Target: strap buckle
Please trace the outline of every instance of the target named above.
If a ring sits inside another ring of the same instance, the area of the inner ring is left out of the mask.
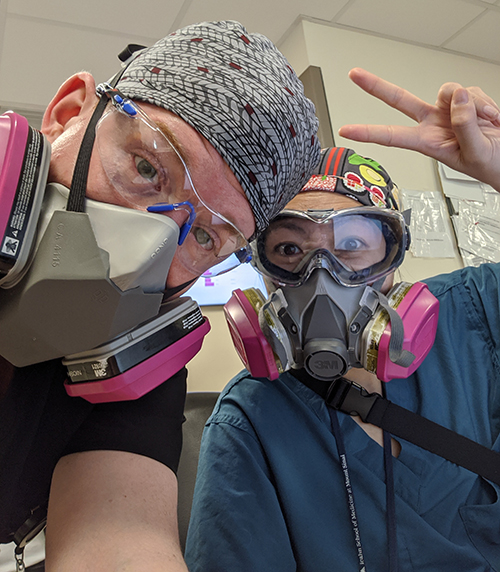
[[[326,398],[326,402],[335,409],[352,416],[359,416],[365,423],[368,416],[376,402],[381,396],[375,393],[369,393],[360,385],[345,379],[341,377],[333,382],[329,387]]]

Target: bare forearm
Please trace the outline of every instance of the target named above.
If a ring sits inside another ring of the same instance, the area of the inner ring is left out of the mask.
[[[175,476],[170,469],[151,459],[137,455],[114,451],[90,451],[71,455],[60,460],[55,470],[51,488],[48,517],[46,571],[54,572],[141,572],[145,570],[167,572],[187,572],[180,549],[177,524],[177,485]]]
[[[109,537],[101,531],[100,538],[92,537],[83,537],[69,550],[54,550],[49,536],[47,540],[47,549],[46,572],[110,572],[174,572],[187,572],[187,568],[182,557],[178,543],[171,542],[159,535],[146,537],[136,532],[128,534],[120,533],[120,539]]]

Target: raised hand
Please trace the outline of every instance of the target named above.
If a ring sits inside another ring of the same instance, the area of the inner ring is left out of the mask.
[[[386,125],[344,125],[339,131],[340,136],[359,141],[368,142],[414,150],[436,159],[452,168],[460,171],[491,185],[500,193],[500,109],[496,103],[478,87],[463,88],[459,83],[446,83],[440,88],[435,105],[427,103],[408,91],[360,68],[354,68],[349,74],[350,79],[363,90],[398,110],[417,122],[416,126]]]

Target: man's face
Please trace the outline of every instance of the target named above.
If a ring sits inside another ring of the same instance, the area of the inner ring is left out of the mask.
[[[248,238],[252,235],[255,229],[255,221],[252,211],[241,186],[223,159],[210,143],[194,129],[176,115],[164,109],[141,102],[140,107],[148,116],[168,137],[188,167],[194,186],[202,199],[211,209],[229,220]],[[82,138],[91,115],[90,111],[71,120],[63,133],[52,142],[52,154],[49,181],[59,183],[69,187]],[[95,147],[90,164],[87,188],[87,196],[92,199],[131,208],[137,208],[112,185],[101,163],[100,156]],[[167,287],[174,287],[197,278],[200,272],[188,267],[177,252],[172,263],[167,280]],[[185,244],[178,248],[198,248],[203,254],[202,245],[196,243],[196,234],[190,233]],[[186,220],[186,211],[176,211],[168,214],[181,226]]]

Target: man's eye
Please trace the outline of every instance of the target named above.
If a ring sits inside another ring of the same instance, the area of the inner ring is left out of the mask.
[[[135,156],[135,162],[138,173],[144,178],[149,180],[153,180],[157,176],[157,172],[155,168],[145,159],[139,156]]]
[[[196,241],[206,250],[211,250],[215,247],[213,241],[211,237],[203,228],[199,227],[193,227],[192,232]]]

